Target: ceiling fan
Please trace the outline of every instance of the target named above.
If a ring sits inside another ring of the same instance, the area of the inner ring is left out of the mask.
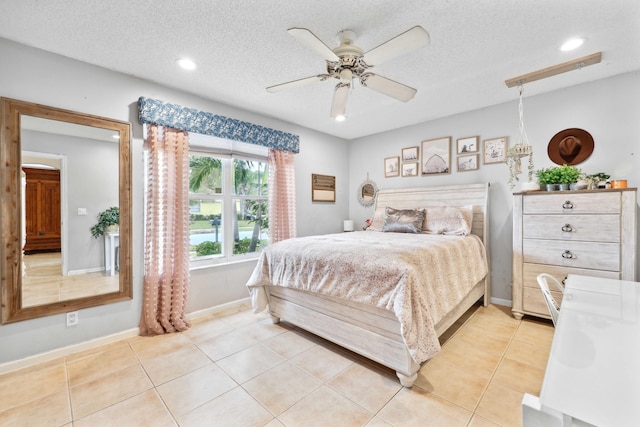
[[[287,30],[289,34],[324,58],[327,64],[327,72],[313,76],[267,87],[267,91],[273,93],[304,86],[308,84],[333,78],[339,80],[335,88],[330,115],[335,119],[340,120],[345,118],[346,106],[353,80],[357,78],[363,86],[406,103],[413,98],[418,90],[369,71],[373,66],[429,44],[429,34],[421,26],[416,26],[403,33],[366,52],[353,44],[356,38],[355,32],[351,30],[342,30],[336,35],[341,45],[334,49],[330,48],[309,30],[304,28],[291,28]]]

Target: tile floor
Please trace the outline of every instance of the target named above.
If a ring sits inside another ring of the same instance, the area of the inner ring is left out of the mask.
[[[515,320],[506,306],[474,307],[442,337],[443,350],[423,367],[413,388],[402,388],[393,372],[285,323],[273,325],[266,314],[254,315],[249,310],[197,319],[189,331],[152,338],[136,337],[0,376],[0,426],[118,426],[369,426],[468,426],[473,427],[522,425],[520,403],[524,392],[539,394],[553,333],[552,323],[530,319]]]

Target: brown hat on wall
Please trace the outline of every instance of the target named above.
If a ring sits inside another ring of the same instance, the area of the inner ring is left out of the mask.
[[[567,164],[568,165],[576,165],[583,162],[592,154],[594,147],[594,141],[592,136],[585,130],[577,128],[569,128],[561,131],[554,135],[548,145],[548,156],[553,162],[559,165]]]

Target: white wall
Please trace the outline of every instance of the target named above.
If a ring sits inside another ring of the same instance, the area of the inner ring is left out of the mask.
[[[511,143],[515,143],[518,129],[518,91],[514,89],[514,101],[351,141],[349,145],[350,208],[351,217],[360,225],[373,215],[373,208],[362,208],[355,197],[358,186],[366,177],[367,172],[380,189],[490,182],[490,214],[492,293],[494,299],[511,300],[512,220],[512,192],[507,183],[509,175],[506,164],[483,165],[481,156],[479,171],[455,172],[455,139],[478,135],[480,140],[509,135]],[[535,96],[524,98],[524,120],[530,144],[534,147],[535,169],[554,166],[547,156],[547,145],[555,133],[567,128],[581,128],[590,132],[596,142],[593,154],[577,167],[588,173],[606,172],[618,179],[627,179],[630,187],[640,186],[640,71]],[[448,136],[452,136],[452,174],[424,177],[404,177],[384,178],[383,161],[384,157],[399,156],[402,148],[420,145],[421,141]]]
[[[340,231],[343,219],[348,216],[348,145],[343,140],[271,118],[205,100],[196,96],[28,47],[0,38],[0,96],[22,100],[132,122],[133,213],[133,300],[82,310],[79,314],[79,326],[66,328],[64,315],[57,315],[0,326],[0,364],[44,352],[138,327],[141,306],[143,259],[143,183],[144,173],[142,139],[142,126],[138,123],[137,102],[140,95],[198,109],[299,135],[300,139],[300,152],[296,157],[297,227],[298,235],[305,235]],[[254,261],[231,266],[194,271],[191,276],[191,289],[188,310],[193,311],[210,307],[247,297],[248,293],[244,285],[255,265]],[[335,175],[337,182],[337,203],[312,204],[310,192],[312,173]]]

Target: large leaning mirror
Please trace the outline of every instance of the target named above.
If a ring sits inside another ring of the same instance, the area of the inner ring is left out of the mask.
[[[363,206],[366,207],[372,206],[375,202],[375,198],[378,191],[377,185],[372,181],[371,181],[367,175],[367,179],[360,184],[357,191],[357,195],[359,203]]]
[[[130,123],[6,98],[0,98],[0,161],[3,166],[0,174],[1,228],[0,268],[2,292],[1,323],[6,323],[57,314],[132,298],[131,239],[131,192]],[[99,233],[93,232],[101,212],[118,213],[119,225]]]

